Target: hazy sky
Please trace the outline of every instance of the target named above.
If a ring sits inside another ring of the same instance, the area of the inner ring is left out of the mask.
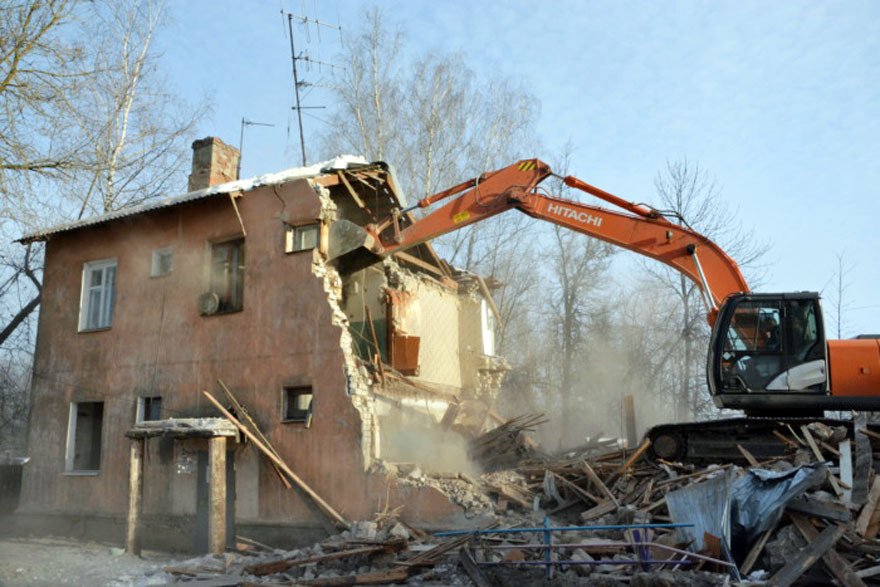
[[[569,139],[576,149],[570,173],[630,200],[657,202],[652,179],[667,161],[686,157],[712,174],[743,222],[771,245],[762,291],[824,290],[828,299],[840,252],[849,268],[845,336],[880,332],[880,275],[876,259],[880,245],[877,227],[880,178],[880,2],[758,2],[422,1],[380,1],[389,20],[407,32],[407,48],[414,54],[460,51],[478,75],[520,79],[542,103],[535,115],[539,144],[521,156],[551,159]],[[172,89],[193,102],[210,95],[215,108],[199,130],[238,145],[241,117],[277,125],[273,128],[250,127],[246,135],[243,175],[250,176],[300,164],[298,140],[290,111],[292,100],[289,42],[280,9],[342,25],[342,39],[357,31],[365,3],[345,0],[297,1],[170,0],[171,23],[158,40]],[[340,33],[324,29],[320,34],[296,27],[297,48],[322,61],[339,63]],[[306,118],[306,133],[319,132],[327,111],[312,110]],[[308,96],[307,105],[332,105],[319,87]],[[327,72],[311,71],[301,76],[315,83],[329,80]]]

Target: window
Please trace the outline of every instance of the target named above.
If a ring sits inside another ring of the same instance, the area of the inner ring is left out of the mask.
[[[112,322],[115,298],[115,288],[117,264],[116,259],[89,262],[84,265],[82,287],[79,329],[83,331],[109,328]]]
[[[90,473],[96,473],[100,471],[102,441],[102,431],[104,402],[73,402],[70,406],[65,466],[65,471],[71,473],[83,472]]]
[[[139,397],[138,402],[136,418],[136,422],[159,420],[161,419],[161,412],[162,398],[158,396],[153,397]]]
[[[243,309],[244,251],[244,239],[238,239],[211,245],[211,277],[210,290],[219,297],[216,313],[223,313],[239,311]]]
[[[172,272],[173,266],[173,259],[171,246],[153,250],[152,255],[150,277],[159,277],[168,275]]]
[[[285,252],[290,253],[314,249],[319,246],[320,225],[318,223],[305,225],[288,227],[286,233]]]
[[[283,409],[282,420],[286,422],[304,422],[309,423],[311,419],[311,410],[313,395],[311,386],[304,386],[302,387],[292,387],[284,388],[283,393]]]

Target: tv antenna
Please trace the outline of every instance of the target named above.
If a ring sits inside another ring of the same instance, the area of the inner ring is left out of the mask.
[[[302,111],[310,109],[322,109],[326,106],[304,106],[301,101],[300,88],[313,85],[299,79],[297,63],[301,61],[310,65],[315,64],[321,67],[328,67],[332,71],[336,68],[343,69],[339,66],[327,63],[312,58],[306,53],[297,53],[295,47],[293,20],[297,20],[306,27],[307,41],[310,41],[309,30],[309,25],[315,26],[319,40],[321,27],[339,31],[341,36],[341,27],[307,17],[290,13],[285,13],[282,9],[281,13],[287,15],[294,86],[295,105],[291,108],[296,111],[297,117],[303,166],[307,166],[307,159],[302,118]]]
[[[240,177],[243,155],[244,140],[246,127],[253,126],[274,127],[274,124],[252,121],[242,116],[241,122],[239,152],[239,157],[236,175],[237,179],[241,179]]]

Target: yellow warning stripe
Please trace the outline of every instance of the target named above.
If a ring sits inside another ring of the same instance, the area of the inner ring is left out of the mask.
[[[458,224],[465,221],[469,219],[470,215],[468,211],[462,211],[452,216],[453,223]]]
[[[534,160],[521,162],[518,166],[518,169],[522,171],[530,171],[536,168],[536,163]]]

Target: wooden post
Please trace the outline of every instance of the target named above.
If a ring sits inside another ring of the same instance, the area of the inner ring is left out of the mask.
[[[224,554],[226,546],[226,438],[222,436],[216,436],[209,439],[210,498],[209,531],[209,546],[212,554]]]
[[[203,395],[232,423],[268,458],[279,466],[286,475],[305,493],[337,524],[342,527],[347,529],[350,525],[345,519],[316,493],[301,479],[279,458],[274,455],[246,427],[227,410],[207,391],[202,391]]]
[[[129,506],[127,522],[126,552],[139,557],[141,553],[140,527],[143,496],[143,463],[145,440],[144,438],[131,439],[130,458],[130,485]]]
[[[634,395],[625,395],[623,399],[625,430],[628,448],[636,448],[638,441],[636,426],[636,419],[634,401]]]

